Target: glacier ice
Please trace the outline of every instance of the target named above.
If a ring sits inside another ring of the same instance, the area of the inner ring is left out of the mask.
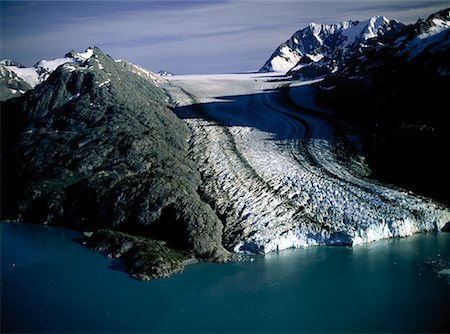
[[[209,203],[224,218],[223,243],[230,251],[241,252],[266,253],[294,247],[298,248],[321,244],[336,245],[356,245],[386,238],[407,236],[422,231],[440,230],[450,219],[450,211],[445,207],[429,199],[378,183],[354,173],[354,166],[343,164],[336,149],[335,123],[328,121],[330,114],[313,104],[309,86],[304,86],[306,94],[287,99],[282,92],[292,82],[271,81],[264,77],[268,74],[243,74],[233,75],[173,76],[164,85],[175,105],[185,106],[177,111],[191,129],[192,158],[196,161],[204,182],[202,192]],[[358,138],[350,136],[356,144]]]

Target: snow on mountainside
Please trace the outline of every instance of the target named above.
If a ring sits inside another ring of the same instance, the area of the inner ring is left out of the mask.
[[[23,71],[25,67],[22,65],[12,60],[8,59],[0,60],[0,101],[6,100],[10,98],[16,97],[21,95],[32,88],[23,78],[18,75],[15,71],[11,70],[13,68]]]
[[[95,62],[102,71],[103,65],[99,63],[98,58],[95,54],[95,47],[90,47],[84,52],[77,52],[72,50],[62,58],[58,58],[51,60],[41,60],[32,67],[26,67],[12,60],[7,59],[0,61],[0,102],[10,98],[19,96],[43,82],[47,80],[50,75],[60,66],[66,64],[71,64],[84,65],[91,57],[95,57]],[[120,60],[115,61],[120,63],[129,70],[155,83],[162,80],[159,76],[136,65]]]
[[[398,50],[396,56],[407,55],[409,60],[413,59],[425,51],[432,54],[440,51],[446,48],[450,49],[450,8],[447,8],[430,16],[425,20],[420,20],[409,29],[395,40],[394,45],[397,50]]]
[[[82,64],[85,60],[89,59],[88,55],[92,56],[92,49],[90,48],[84,53],[75,53],[66,55],[66,57],[49,60],[42,60],[37,63],[32,67],[15,66],[13,62],[5,62],[5,65],[1,64],[3,67],[4,65],[6,71],[12,72],[27,83],[32,87],[34,87],[40,83],[46,80],[50,74],[60,66],[66,63],[75,63]]]
[[[399,71],[402,68],[406,66],[414,68],[418,67],[423,68],[427,67],[429,71],[441,75],[446,75],[450,74],[450,9],[448,8],[431,15],[425,20],[420,19],[414,24],[408,25],[398,33],[387,40],[382,45],[378,44],[374,47],[368,47],[358,54],[353,54],[347,58],[346,64],[341,69],[340,73],[336,73],[336,76],[356,77],[360,78],[369,76],[376,72],[382,71],[386,73],[387,62],[382,60],[390,59],[390,63],[395,63],[395,70]],[[296,68],[289,72],[295,78],[300,76]]]
[[[93,48],[89,48],[83,53],[77,53],[72,51],[64,57],[51,60],[41,60],[32,67],[26,67],[11,60],[2,60],[0,63],[0,100],[4,100],[21,95],[44,81],[60,66],[67,63],[74,63],[81,64],[93,55]]]
[[[361,22],[357,21],[346,21],[335,24],[320,24],[312,23],[307,27],[298,31],[287,41],[283,43],[277,48],[269,59],[260,70],[260,72],[287,72],[297,65],[302,67],[302,64],[317,62],[323,59],[332,58],[337,51],[354,48],[364,48],[367,42],[373,38],[399,31],[404,25],[396,20],[390,20],[382,16],[377,16]]]
[[[450,204],[450,194],[448,185],[450,181],[450,162],[446,153],[450,148],[448,139],[450,102],[448,98],[450,83],[450,9],[447,8],[409,25],[380,44],[377,38],[374,44],[348,58],[336,73],[326,76],[321,83],[316,101],[324,108],[330,109],[361,126],[366,136],[367,158],[375,174],[387,182],[395,182],[402,186],[433,197]],[[304,78],[304,67],[296,71],[290,71],[293,78]]]

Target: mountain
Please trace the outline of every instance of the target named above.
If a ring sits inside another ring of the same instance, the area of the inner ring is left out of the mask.
[[[19,76],[17,72],[21,72],[26,67],[11,60],[2,60],[0,63],[0,101],[4,101],[11,98],[19,96],[23,94],[28,90],[32,89],[31,85],[20,76]],[[11,70],[13,69],[18,69],[15,71]]]
[[[260,72],[282,72],[286,73],[294,68],[299,69],[310,66],[309,64],[327,64],[326,72],[323,65],[314,76],[322,76],[329,73],[337,71],[347,54],[366,48],[373,38],[384,36],[389,36],[402,29],[404,25],[396,20],[390,20],[382,16],[377,16],[361,22],[357,21],[347,21],[335,24],[320,24],[312,23],[307,27],[296,32],[290,39],[283,43],[278,47],[260,70]]]
[[[173,73],[170,72],[165,70],[159,70],[157,73],[162,76],[173,76]]]
[[[108,253],[112,256],[125,258],[127,267],[131,274],[140,279],[167,276],[182,269],[184,261],[193,257],[214,261],[224,261],[229,257],[221,243],[222,223],[210,206],[203,201],[197,191],[201,182],[200,175],[194,164],[188,157],[188,145],[189,131],[186,125],[166,107],[164,94],[153,79],[160,77],[135,65],[122,61],[116,61],[94,46],[82,53],[70,52],[63,58],[49,62],[41,62],[35,67],[38,81],[43,81],[20,97],[8,100],[1,105],[2,147],[2,219],[18,219],[32,223],[60,225],[76,229],[96,231],[88,243],[91,247]]]
[[[337,72],[327,76],[320,84],[323,89],[318,90],[317,101],[321,106],[335,111],[340,115],[361,127],[365,144],[366,155],[375,177],[384,181],[394,183],[450,204],[450,162],[448,158],[450,147],[448,136],[450,120],[450,102],[449,98],[450,76],[450,9],[447,8],[406,27],[382,43],[366,48],[363,52],[348,59],[344,67]]]
[[[7,59],[0,61],[0,101],[4,101],[9,98],[19,96],[43,82],[49,77],[52,72],[56,70],[59,66],[67,63],[82,64],[91,57],[93,53],[93,49],[89,48],[84,53],[78,53],[74,51],[71,51],[62,58],[58,58],[50,60],[41,60],[32,67],[26,67],[12,60]]]

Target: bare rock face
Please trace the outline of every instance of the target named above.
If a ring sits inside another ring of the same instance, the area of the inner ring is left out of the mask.
[[[194,253],[185,251],[177,251],[167,246],[165,242],[109,230],[98,230],[89,238],[84,242],[91,248],[102,253],[109,258],[119,258],[124,260],[126,270],[130,272],[131,277],[142,280],[149,280],[155,278],[159,278],[168,277],[172,275],[183,271],[185,262],[193,258]]]
[[[415,24],[408,25],[400,32],[376,47],[365,49],[361,56],[350,58],[343,70],[325,78],[321,83],[317,102],[326,108],[336,111],[343,118],[349,120],[363,129],[367,161],[373,171],[373,177],[386,182],[393,183],[438,200],[450,206],[450,173],[450,163],[448,156],[450,145],[448,138],[450,101],[447,96],[450,85],[450,7],[429,16],[426,20],[419,19]]]
[[[2,104],[2,168],[2,219],[20,217],[26,222],[61,225],[79,229],[113,229],[162,240],[176,250],[191,250],[199,259],[224,261],[229,255],[222,246],[222,224],[210,206],[203,202],[197,192],[201,180],[195,166],[187,157],[189,130],[165,105],[165,96],[147,73],[141,73],[125,62],[116,62],[97,48],[90,48],[75,61],[60,65],[44,82],[17,99],[12,99]],[[134,247],[134,254],[144,261],[143,247]],[[134,274],[138,277],[139,267],[135,260]],[[165,273],[177,271],[172,268],[164,271]]]

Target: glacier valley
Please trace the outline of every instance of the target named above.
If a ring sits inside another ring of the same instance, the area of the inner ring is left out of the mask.
[[[160,85],[166,92],[175,113],[186,122],[191,131],[190,145],[191,155],[202,175],[202,196],[220,216],[223,223],[223,245],[230,251],[241,253],[265,253],[291,248],[299,248],[315,245],[357,245],[391,237],[403,237],[424,231],[441,230],[450,220],[450,211],[444,206],[430,199],[369,179],[370,172],[360,153],[360,139],[352,127],[336,118],[332,113],[313,104],[315,88],[309,84],[317,81],[292,81],[277,73],[248,73],[244,74],[181,76],[173,76]]]

